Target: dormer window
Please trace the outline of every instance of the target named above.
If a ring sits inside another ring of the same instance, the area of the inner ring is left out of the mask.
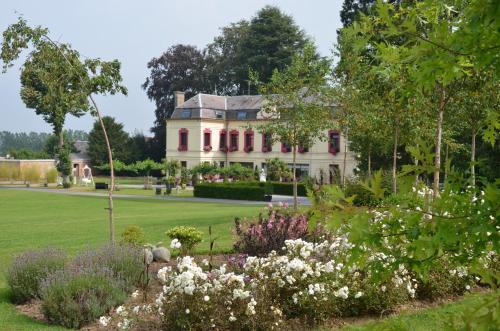
[[[247,112],[245,111],[238,111],[237,115],[237,119],[240,120],[245,120],[247,117]]]
[[[184,118],[191,118],[191,111],[189,110],[183,110],[181,113],[181,117]]]
[[[216,118],[219,119],[223,119],[224,117],[224,112],[222,111],[215,111]]]

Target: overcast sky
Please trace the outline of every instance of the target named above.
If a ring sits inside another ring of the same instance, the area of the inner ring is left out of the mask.
[[[124,124],[127,132],[141,131],[148,136],[154,120],[154,103],[148,99],[141,86],[148,74],[147,63],[152,57],[157,57],[170,46],[180,43],[193,45],[202,48],[219,34],[219,28],[242,19],[249,19],[261,8],[266,5],[275,5],[294,18],[297,24],[310,36],[315,40],[321,55],[329,56],[336,37],[336,30],[341,27],[339,12],[343,1],[339,0],[267,0],[184,0],[144,1],[122,0],[82,0],[78,1],[56,0],[2,0],[2,9],[0,13],[0,31],[16,21],[18,13],[22,13],[31,25],[41,25],[49,28],[52,37],[60,41],[69,43],[84,56],[101,58],[105,60],[118,59],[122,64],[123,83],[129,90],[129,96],[114,96],[98,97],[97,100],[103,114],[112,116]],[[0,74],[0,131],[39,131],[50,132],[52,128],[31,110],[26,108],[20,98],[19,62],[5,74]],[[77,119],[68,115],[65,128],[90,131],[93,121],[89,114]]]

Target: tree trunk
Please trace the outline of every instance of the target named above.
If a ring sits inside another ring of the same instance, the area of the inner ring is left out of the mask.
[[[348,129],[346,129],[346,133],[344,141],[344,154],[343,161],[342,180],[342,187],[344,187],[345,189],[346,183],[346,179],[345,175],[346,167],[347,147],[348,131]]]
[[[475,128],[473,128],[472,131],[471,153],[471,178],[472,186],[475,187],[475,164],[476,144],[476,139],[477,133]]]
[[[62,127],[60,128],[56,128],[55,130],[55,134],[58,138],[58,145],[59,151],[64,148],[64,138],[63,129]],[[64,184],[69,182],[69,176],[65,174],[61,173],[61,176]],[[59,161],[60,163],[60,160]]]
[[[435,142],[435,167],[434,171],[433,192],[433,197],[437,196],[439,192],[440,175],[441,161],[441,152],[442,132],[443,120],[445,104],[446,93],[444,88],[442,85],[441,88],[439,102],[439,109],[437,121],[437,126]]]
[[[368,152],[368,177],[371,178],[371,147],[369,147]]]
[[[96,111],[101,127],[103,131],[107,149],[110,169],[110,174],[111,186],[108,193],[108,203],[109,219],[110,241],[114,243],[115,236],[113,214],[113,192],[115,188],[114,168],[113,163],[112,151],[110,145],[106,129],[100,113],[98,109],[97,105],[91,95],[89,95],[89,99],[90,99]]]
[[[450,145],[446,144],[445,155],[445,160],[444,177],[444,182],[446,182],[448,174],[448,169],[449,151],[449,146]]]
[[[393,193],[396,193],[397,191],[397,151],[398,141],[399,131],[399,127],[396,125],[394,136],[393,156],[392,173],[392,189]]]
[[[294,211],[297,211],[298,207],[297,194],[297,187],[296,168],[296,156],[297,146],[294,145],[293,148],[293,159],[292,163],[293,181],[293,197]]]

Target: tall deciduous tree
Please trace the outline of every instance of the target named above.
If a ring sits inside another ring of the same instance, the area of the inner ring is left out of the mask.
[[[4,31],[0,56],[3,62],[3,71],[12,66],[14,61],[18,58],[23,50],[31,47],[33,54],[44,54],[43,58],[45,63],[52,64],[54,68],[60,68],[63,59],[68,66],[59,72],[64,76],[57,80],[48,79],[43,81],[55,90],[64,90],[68,92],[76,89],[90,100],[86,109],[98,117],[102,127],[104,127],[98,107],[92,95],[97,94],[106,94],[127,93],[126,88],[121,85],[120,63],[116,60],[107,62],[99,59],[92,59],[80,60],[78,53],[67,44],[56,43],[50,38],[48,29],[40,27],[30,27],[23,18],[19,18],[18,22],[11,25]],[[111,170],[111,187],[108,198],[109,221],[110,231],[110,240],[114,242],[113,202],[112,197],[114,186],[114,174]],[[108,151],[108,158],[112,169],[112,153],[106,133],[103,129]],[[40,67],[33,67],[34,71],[40,70],[50,75],[50,71],[40,62]],[[65,77],[72,77],[76,79],[68,83]],[[70,102],[64,98],[60,98],[61,102]]]
[[[267,120],[262,124],[257,126],[259,131],[271,133],[273,139],[286,143],[292,148],[293,162],[292,160],[294,208],[297,209],[296,155],[299,146],[307,147],[312,145],[316,140],[327,140],[326,130],[332,128],[334,123],[330,88],[329,84],[330,62],[324,59],[317,59],[313,44],[308,43],[302,52],[295,54],[290,65],[279,71],[275,69],[269,83],[262,85],[260,89],[265,98],[265,102],[263,106],[263,117]]]
[[[145,90],[150,100],[154,100],[156,105],[154,126],[151,129],[154,135],[154,139],[152,143],[153,152],[153,156],[156,161],[160,161],[165,156],[166,132],[166,126],[165,122],[170,116],[174,109],[174,91],[185,91],[187,99],[199,92],[209,92],[209,84],[207,84],[207,78],[204,70],[205,64],[203,53],[194,46],[178,44],[171,47],[159,57],[153,59],[148,63],[148,67],[151,71],[149,76],[142,86]]]
[[[376,16],[364,16],[358,24],[353,24],[353,32],[359,36],[361,48],[373,50],[377,61],[378,71],[382,73],[397,70],[403,67],[412,83],[406,85],[409,89],[408,93],[413,93],[432,109],[435,123],[435,164],[433,190],[438,195],[441,169],[441,152],[444,116],[451,98],[456,91],[456,87],[473,66],[477,65],[477,69],[487,66],[498,69],[498,50],[499,22],[492,14],[485,11],[485,7],[494,12],[499,12],[491,1],[479,0],[469,2],[439,1],[424,0],[416,2],[410,2],[399,5],[378,1],[376,7]]]

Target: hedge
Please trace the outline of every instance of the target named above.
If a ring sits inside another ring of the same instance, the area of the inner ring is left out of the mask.
[[[272,182],[273,192],[275,194],[280,195],[284,195],[293,196],[293,183],[291,182]],[[300,196],[307,196],[307,192],[306,187],[303,183],[297,183],[297,195]]]
[[[194,196],[197,197],[224,199],[244,200],[261,201],[266,201],[266,195],[272,195],[272,187],[269,183],[251,182],[237,182],[235,183],[200,183],[194,186]]]

